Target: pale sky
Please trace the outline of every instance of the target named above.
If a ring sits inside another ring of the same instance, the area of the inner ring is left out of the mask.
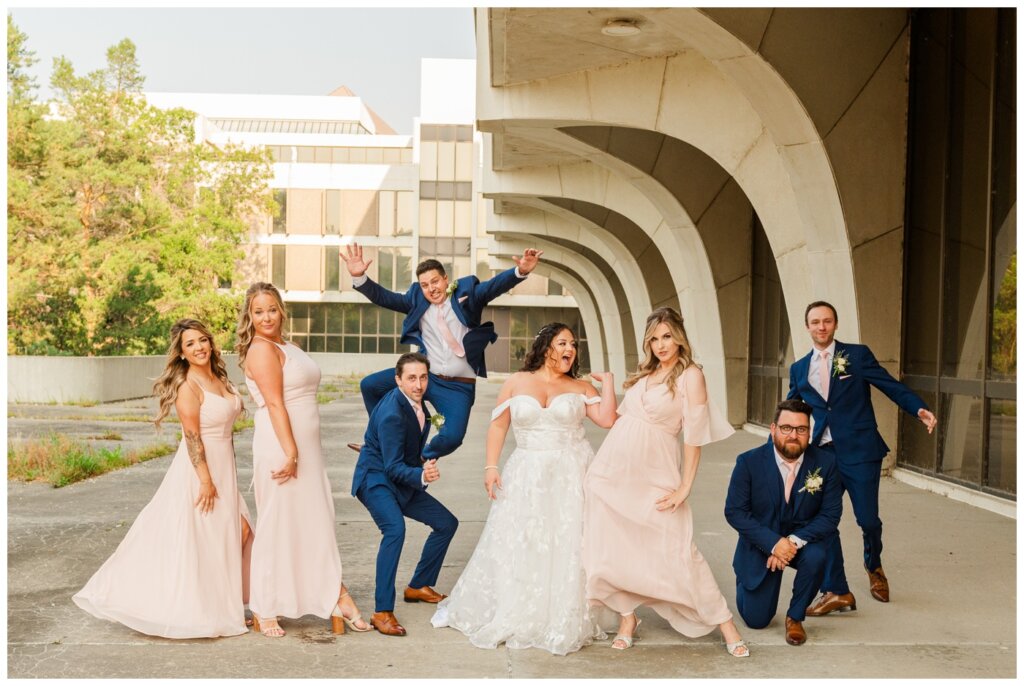
[[[339,85],[347,85],[399,133],[409,134],[419,109],[420,58],[476,58],[472,8],[361,9],[353,8],[282,9],[278,8],[110,8],[10,8],[14,22],[28,37],[28,46],[39,60],[33,69],[40,98],[48,97],[53,58],[64,55],[80,75],[104,66],[106,49],[125,38],[134,41],[147,91],[326,95]]]

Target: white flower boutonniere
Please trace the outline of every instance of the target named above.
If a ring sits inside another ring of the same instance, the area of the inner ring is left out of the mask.
[[[820,466],[806,476],[803,487],[798,492],[806,492],[810,494],[814,494],[821,490],[823,482],[823,478],[820,473]]]
[[[458,286],[457,282],[451,282],[446,290],[445,295],[446,299],[451,297],[455,292]]]
[[[849,359],[845,351],[836,351],[833,361],[832,368],[832,376],[843,375],[847,374],[847,370],[849,366]]]
[[[439,413],[431,415],[430,422],[436,430],[440,430],[445,422],[445,416]]]

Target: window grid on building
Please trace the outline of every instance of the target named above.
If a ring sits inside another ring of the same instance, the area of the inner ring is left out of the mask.
[[[288,304],[290,340],[307,352],[366,353],[400,354],[412,350],[411,346],[399,344],[402,315],[369,303],[363,304],[341,303],[292,303]]]
[[[223,132],[266,133],[336,134],[371,134],[360,122],[343,121],[286,120],[213,118],[207,121]]]

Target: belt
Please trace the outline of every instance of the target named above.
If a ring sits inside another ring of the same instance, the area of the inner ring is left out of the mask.
[[[438,378],[447,381],[452,382],[456,382],[468,384],[475,384],[477,380],[476,377],[458,377],[448,376],[440,374],[433,374]]]

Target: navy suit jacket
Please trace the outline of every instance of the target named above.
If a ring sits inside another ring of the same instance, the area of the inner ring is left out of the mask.
[[[761,584],[769,571],[766,566],[769,555],[779,539],[792,534],[808,543],[825,542],[836,534],[842,511],[842,490],[834,456],[829,452],[809,446],[806,452],[792,489],[790,504],[785,502],[783,479],[776,461],[773,443],[770,438],[765,444],[738,456],[729,484],[724,512],[728,523],[740,534],[732,563],[739,583],[752,590]],[[805,477],[819,468],[822,479],[821,489],[814,493],[798,491],[804,486]]]
[[[844,374],[830,376],[828,399],[824,398],[808,382],[808,371],[813,351],[793,363],[790,368],[790,386],[787,398],[800,398],[812,407],[814,422],[812,445],[819,445],[825,426],[829,427],[837,449],[838,458],[845,464],[880,462],[890,450],[878,432],[871,397],[871,386],[875,386],[906,412],[916,417],[919,410],[928,407],[921,398],[881,367],[868,347],[864,345],[842,343],[837,340],[835,344],[835,356],[842,354],[848,358],[849,363]]]
[[[361,487],[384,485],[391,489],[399,499],[406,500],[414,491],[426,489],[422,482],[422,461],[421,456],[430,428],[430,416],[424,405],[425,423],[421,431],[414,411],[409,401],[397,386],[385,395],[373,410],[364,437],[364,442],[354,472],[351,492],[354,496]]]
[[[484,354],[485,347],[498,338],[492,322],[481,323],[483,309],[491,301],[510,290],[524,280],[517,277],[514,268],[501,272],[483,283],[475,276],[462,277],[455,282],[457,287],[451,298],[451,305],[457,319],[470,329],[461,342],[466,353],[467,362],[478,376],[486,377]],[[420,334],[420,319],[430,306],[418,283],[412,284],[405,294],[390,291],[367,277],[367,281],[356,289],[375,304],[405,314],[400,342],[404,344],[416,344],[424,354],[426,349]]]

